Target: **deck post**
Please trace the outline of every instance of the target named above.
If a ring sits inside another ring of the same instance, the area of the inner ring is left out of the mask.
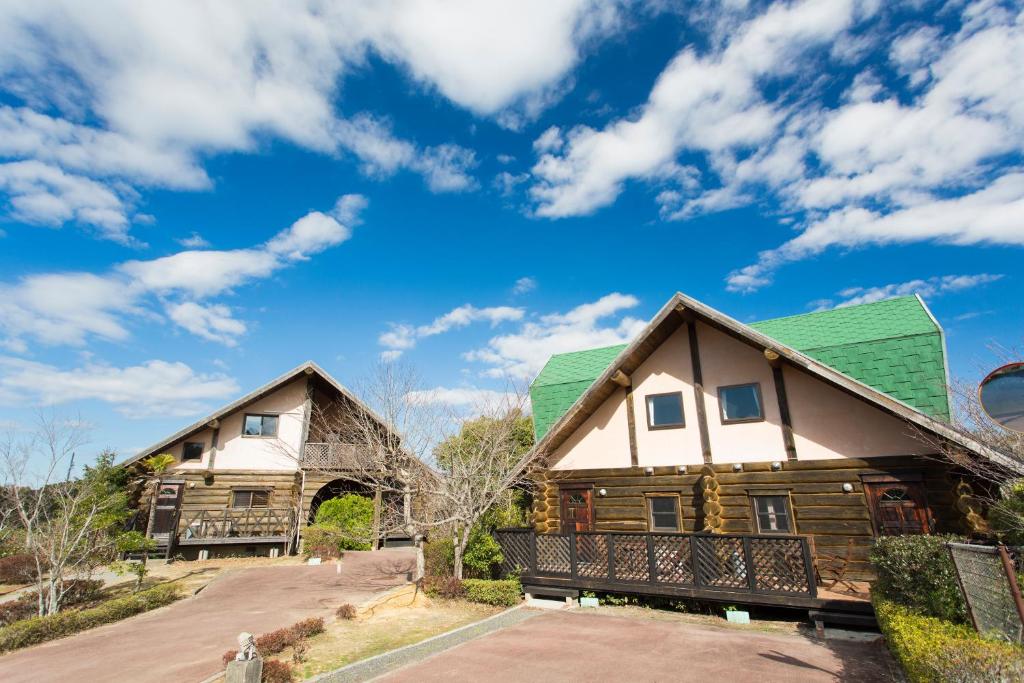
[[[615,554],[615,538],[614,534],[606,533],[608,552],[608,577],[610,581],[616,581]]]
[[[744,562],[746,569],[746,575],[749,587],[752,592],[757,591],[757,584],[751,546],[751,540],[749,536],[743,535],[742,542],[744,558]]]
[[[648,532],[645,536],[646,540],[646,547],[648,563],[649,582],[653,583],[657,583],[657,565],[654,551],[653,536]]]
[[[531,576],[535,576],[538,574],[537,559],[537,535],[535,531],[530,534],[530,553],[529,557],[530,567],[530,572]]]
[[[807,576],[809,595],[813,598],[817,598],[817,591],[814,567],[814,562],[810,550],[809,543],[807,537],[802,537],[801,540],[805,569]]]
[[[570,570],[570,574],[573,580],[578,579],[578,567],[577,544],[577,535],[575,529],[569,533],[569,550]]]
[[[700,536],[694,534],[690,539],[691,561],[694,584],[695,587],[699,587],[702,583],[700,573],[700,565],[698,559],[698,554],[700,551]]]

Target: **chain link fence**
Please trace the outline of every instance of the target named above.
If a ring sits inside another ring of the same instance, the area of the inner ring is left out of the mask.
[[[1024,632],[1024,609],[1016,574],[1021,571],[1022,548],[1010,548],[954,543],[948,545],[974,627],[979,633],[991,637],[997,637],[1012,642],[1020,643]]]

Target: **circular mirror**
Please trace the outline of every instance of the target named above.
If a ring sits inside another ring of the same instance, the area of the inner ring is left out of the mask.
[[[1024,432],[1024,362],[1010,363],[993,371],[980,383],[979,396],[982,407],[991,419],[1006,428],[1018,432]]]

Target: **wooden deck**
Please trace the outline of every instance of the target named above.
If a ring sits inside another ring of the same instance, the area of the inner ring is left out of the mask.
[[[519,572],[523,584],[540,590],[573,591],[583,590],[694,599],[735,604],[760,605],[843,613],[873,614],[866,593],[819,589],[807,539],[799,536],[765,536],[737,534],[586,532],[536,535],[532,529],[504,529],[494,533],[504,553],[506,572]]]

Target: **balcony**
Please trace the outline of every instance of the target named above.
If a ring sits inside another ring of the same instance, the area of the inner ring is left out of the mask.
[[[312,469],[338,471],[353,470],[357,468],[359,448],[358,444],[317,442],[309,442],[305,444],[300,465],[305,469]]]
[[[196,545],[258,543],[286,543],[294,531],[294,510],[287,508],[221,508],[217,509],[183,509],[179,511],[177,546]]]

